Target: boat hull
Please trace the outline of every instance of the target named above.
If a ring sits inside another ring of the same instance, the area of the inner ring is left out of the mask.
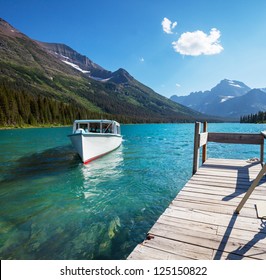
[[[93,133],[76,133],[69,135],[69,136],[73,146],[79,155],[82,160],[85,164],[90,162],[114,150],[120,146],[122,141],[121,135],[114,134],[98,133],[99,134]]]

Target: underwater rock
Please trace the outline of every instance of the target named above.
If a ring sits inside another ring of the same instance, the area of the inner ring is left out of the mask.
[[[115,219],[110,222],[108,231],[108,235],[111,240],[115,235],[117,231],[118,233],[118,228],[121,227],[120,219],[117,215],[117,217],[115,217]]]

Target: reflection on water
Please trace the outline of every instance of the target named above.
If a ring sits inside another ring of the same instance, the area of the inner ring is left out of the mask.
[[[106,182],[115,181],[113,180],[118,180],[121,175],[122,177],[122,170],[118,167],[123,164],[123,149],[121,145],[119,148],[105,156],[88,164],[83,166],[81,170],[84,178],[83,182],[84,194],[85,198],[92,196],[97,195],[98,191],[96,187],[100,184]]]
[[[80,191],[78,191],[85,200],[83,204],[85,212],[95,215],[102,215],[103,211],[110,207],[112,209],[112,202],[120,196],[120,191],[121,187],[120,180],[123,176],[123,147],[121,146],[116,150],[105,156],[86,165],[83,165],[80,169],[82,176],[82,185],[80,185]]]

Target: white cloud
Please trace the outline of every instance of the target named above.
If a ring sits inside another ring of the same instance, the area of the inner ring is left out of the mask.
[[[177,26],[177,22],[173,22],[173,24],[169,19],[165,17],[162,22],[163,31],[168,34],[173,34],[173,29]]]
[[[212,28],[209,35],[199,30],[192,32],[186,32],[181,35],[178,40],[173,42],[172,44],[175,51],[183,55],[199,56],[200,55],[210,55],[219,54],[223,49],[222,45],[220,43],[219,39],[221,35],[220,31],[215,28]]]
[[[142,63],[145,61],[143,57],[142,57],[138,60]]]

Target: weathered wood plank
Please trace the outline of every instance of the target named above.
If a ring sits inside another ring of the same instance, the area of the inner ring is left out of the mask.
[[[226,207],[226,206],[231,207],[235,207],[239,204],[233,200],[229,201],[223,201],[211,200],[207,198],[203,197],[199,199],[192,196],[188,196],[179,194],[178,199],[173,200],[173,203],[177,201],[183,201],[191,203],[193,206],[193,203],[209,204],[214,205]],[[250,208],[254,209],[255,202],[253,203],[248,201],[245,206],[245,208]]]
[[[256,176],[257,173],[246,173],[242,172],[242,173],[237,171],[227,172],[219,170],[214,170],[216,169],[210,170],[212,169],[208,170],[201,169],[195,174],[200,175],[207,175],[219,178],[234,178],[248,180],[248,179],[253,180],[257,177]]]
[[[218,169],[222,169],[223,167],[230,166],[233,168],[237,168],[239,167],[251,169],[257,168],[260,166],[260,162],[258,161],[251,161],[247,159],[243,160],[244,159],[240,159],[242,160],[234,159],[216,158],[208,158],[207,166],[210,165],[216,166]],[[203,167],[202,165],[201,167]]]
[[[194,260],[199,258],[203,260],[210,260],[212,257],[213,253],[213,249],[203,247],[192,244],[181,242],[177,240],[175,240],[163,238],[159,236],[153,236],[155,237],[150,240],[142,242],[144,246],[149,247],[180,256],[182,257],[183,256],[190,259],[194,259]]]
[[[198,231],[211,233],[214,234],[217,232],[218,227],[217,225],[207,224],[199,223],[201,222],[191,221],[186,220],[176,217],[172,217],[164,215],[161,215],[157,221],[157,222],[162,224],[171,225],[175,227],[182,228],[190,229],[196,227]]]
[[[226,206],[222,204],[216,205],[218,204],[208,203],[210,204],[205,203],[205,204],[194,201],[194,204],[190,201],[175,200],[170,204],[169,208],[180,207],[197,210],[204,210],[210,212],[226,214],[230,215],[231,214],[235,211],[237,204],[224,207]],[[252,206],[254,207],[250,207],[243,209],[242,215],[244,216],[256,218],[257,213],[256,215],[255,205]]]
[[[209,132],[208,135],[208,142],[228,143],[237,144],[256,144],[260,145],[264,143],[264,138],[261,134],[257,134],[233,133],[223,133]]]
[[[189,184],[188,182],[185,189],[180,191],[180,193],[183,192],[190,192],[197,196],[197,193],[207,194],[214,195],[222,196],[224,199],[225,200],[230,197],[230,198],[239,197],[245,193],[242,188],[241,190],[235,189],[227,189],[223,190],[223,189],[217,186],[217,187],[211,189],[205,188],[204,189],[204,185]],[[251,194],[253,199],[260,200],[266,200],[266,192],[260,191],[261,192],[257,191],[259,192],[253,193]]]
[[[225,193],[228,191],[232,191],[236,190],[244,192],[246,192],[251,185],[252,181],[251,182],[233,181],[225,181],[227,180],[221,181],[216,181],[203,178],[201,178],[197,180],[190,180],[185,186],[195,187],[204,188],[214,189],[223,188],[225,189]],[[266,183],[259,183],[259,184],[256,188],[255,193],[260,194],[266,194],[265,192],[266,188]]]
[[[210,172],[214,172],[223,176],[224,176],[226,173],[228,177],[239,177],[239,175],[243,175],[254,176],[256,177],[256,175],[261,169],[261,165],[256,168],[251,169],[237,168],[230,168],[229,166],[222,169],[215,168],[213,165],[209,166],[210,167],[205,166],[200,169],[200,172],[203,173],[204,171],[208,173]]]
[[[180,201],[189,201],[192,203],[200,203],[209,204],[220,205],[224,207],[228,206],[229,207],[238,205],[243,195],[241,195],[238,199],[232,195],[233,196],[213,196],[211,193],[210,195],[206,194],[206,195],[198,193],[196,197],[193,193],[194,192],[187,192],[183,189],[179,194],[178,198],[174,198],[173,202]],[[264,202],[266,200],[260,200],[256,199],[252,196],[247,202],[246,206],[247,208],[251,208],[253,209],[255,204],[260,201]]]
[[[167,208],[163,214],[164,215],[172,217],[176,217],[192,221],[196,221],[209,224],[216,225],[228,226],[229,223],[232,217],[232,215],[225,215],[227,214],[209,212],[201,210],[196,210],[183,208],[179,207],[179,210],[176,206],[175,209],[171,208]],[[234,226],[241,228],[244,228],[248,230],[252,228],[253,227],[257,231],[260,227],[261,221],[258,219],[251,218],[247,217],[244,217],[240,215],[241,216],[237,216],[236,223],[235,221]]]
[[[184,195],[192,197],[196,197],[200,200],[203,198],[207,198],[210,200],[215,200],[220,202],[225,201],[229,201],[235,199],[233,200],[239,203],[244,195],[244,192],[242,195],[236,196],[234,194],[226,196],[222,195],[209,194],[197,192],[187,191],[184,189],[180,191],[180,195]],[[249,201],[254,203],[258,200],[260,200],[264,201],[264,199],[259,196],[257,196],[254,200],[254,194],[252,194],[252,197],[250,197]]]
[[[137,245],[137,246],[134,250],[128,257],[127,259],[132,260],[137,260],[135,259],[142,260],[186,260],[190,260],[192,259],[183,255],[175,254],[158,249],[153,248],[148,246],[145,246],[142,244],[139,245]]]
[[[203,174],[197,174],[197,177],[194,178],[187,182],[190,183],[202,181],[203,181],[207,183],[215,183],[215,184],[219,183],[223,184],[227,183],[231,188],[233,188],[237,185],[250,186],[253,180],[251,177],[251,179],[247,178],[241,178],[241,176],[237,178],[230,177],[220,176],[213,174],[210,176]],[[266,183],[264,179],[260,182],[260,186],[261,185]]]

